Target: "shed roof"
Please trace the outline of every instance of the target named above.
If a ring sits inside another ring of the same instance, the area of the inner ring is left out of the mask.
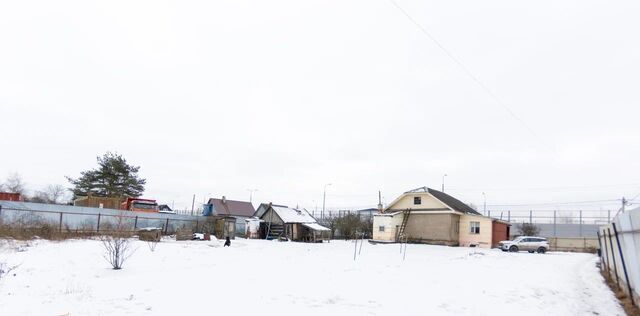
[[[302,225],[313,230],[320,231],[330,231],[330,229],[316,223],[304,223]]]
[[[316,219],[310,215],[306,209],[298,209],[281,206],[272,205],[272,210],[281,218],[284,223],[317,223]]]
[[[220,215],[240,216],[247,217],[251,217],[255,212],[253,205],[249,202],[230,200],[226,199],[222,199],[210,198],[208,204],[212,204],[216,213]]]

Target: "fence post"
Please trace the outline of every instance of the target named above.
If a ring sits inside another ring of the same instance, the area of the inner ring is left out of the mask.
[[[529,224],[532,224],[532,210],[530,210],[530,212],[529,216],[530,214],[529,218],[530,222],[529,220]]]
[[[582,219],[582,210],[580,210],[579,213],[579,236],[582,237],[583,237],[583,228],[582,224],[583,226]]]
[[[600,263],[600,268],[601,272],[604,268],[603,255],[603,250],[602,246],[601,237],[599,229],[598,228],[597,235],[599,246],[599,251]]]
[[[512,221],[510,219],[511,215],[510,217],[511,214],[509,209],[508,214],[508,222]]]
[[[602,232],[602,236],[604,240],[603,242],[604,246],[605,254],[605,262],[609,277],[611,274],[611,268],[609,259],[608,254],[608,249],[606,237],[604,230]]]
[[[62,232],[63,215],[63,214],[64,213],[60,212],[59,225],[59,231]]]
[[[628,289],[629,293],[628,293],[632,303],[635,307],[635,302],[633,298],[634,294],[630,283],[627,271],[623,253],[620,243],[616,226],[615,222],[613,222],[612,225],[614,232],[616,240],[617,246],[621,259],[624,274]]]
[[[486,212],[488,212],[488,215],[487,215],[490,219],[491,215],[491,211],[490,210]]]
[[[610,220],[611,214],[611,210],[606,211],[608,212],[607,219],[607,223],[611,222],[611,218]]]
[[[197,233],[199,225],[199,220],[196,220],[196,226],[195,230]]]
[[[100,227],[100,223],[101,215],[99,212],[98,216],[97,225],[97,231],[99,234]]]
[[[555,209],[553,212],[553,229],[554,237],[557,237],[557,229],[556,225],[557,219],[557,212]]]
[[[137,229],[138,217],[137,215],[135,218],[134,225],[134,229]]]
[[[611,233],[610,228],[607,228],[608,233],[609,237],[610,246],[612,255],[612,259],[613,263],[614,271],[616,279],[616,283],[618,287],[619,288],[620,288],[618,275],[617,271],[617,267],[616,263],[614,250],[612,242]]]
[[[169,218],[166,219],[165,230],[165,235],[166,235],[168,231],[169,219]]]

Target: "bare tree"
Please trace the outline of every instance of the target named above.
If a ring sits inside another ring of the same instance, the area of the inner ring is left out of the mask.
[[[64,194],[66,190],[62,185],[58,184],[53,184],[55,185],[50,185],[46,186],[44,190],[36,192],[34,199],[37,199],[43,201],[43,203],[58,204],[63,202]]]
[[[21,176],[17,173],[11,173],[4,184],[4,189],[9,192],[13,193],[17,193],[24,194],[26,190],[26,185]]]
[[[104,248],[103,257],[112,265],[113,269],[117,270],[121,269],[124,263],[135,251],[132,247],[131,241],[132,231],[127,226],[124,214],[117,216],[115,224],[111,226],[112,230],[109,234],[101,236],[100,239]]]

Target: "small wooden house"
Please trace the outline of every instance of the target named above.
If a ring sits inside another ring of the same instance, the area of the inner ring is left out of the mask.
[[[303,209],[290,208],[285,206],[267,204],[260,207],[256,214],[260,220],[260,237],[266,239],[284,238],[295,241],[318,242],[330,239],[330,229],[318,224],[315,218],[311,216],[307,210]]]

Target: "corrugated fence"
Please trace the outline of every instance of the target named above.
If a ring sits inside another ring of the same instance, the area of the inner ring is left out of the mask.
[[[177,229],[183,227],[197,227],[205,222],[204,217],[162,213],[154,213],[134,212],[110,209],[49,204],[6,201],[0,201],[0,219],[6,223],[21,222],[43,221],[57,226],[59,230],[90,231],[98,232],[112,224],[119,218],[125,218],[128,225],[133,230],[146,227],[162,227],[164,234],[173,233]]]
[[[617,215],[614,219],[611,224],[601,226],[598,232],[598,237],[601,254],[602,266],[605,271],[624,292],[633,297],[636,305],[640,304],[640,208],[634,210],[623,212]]]

